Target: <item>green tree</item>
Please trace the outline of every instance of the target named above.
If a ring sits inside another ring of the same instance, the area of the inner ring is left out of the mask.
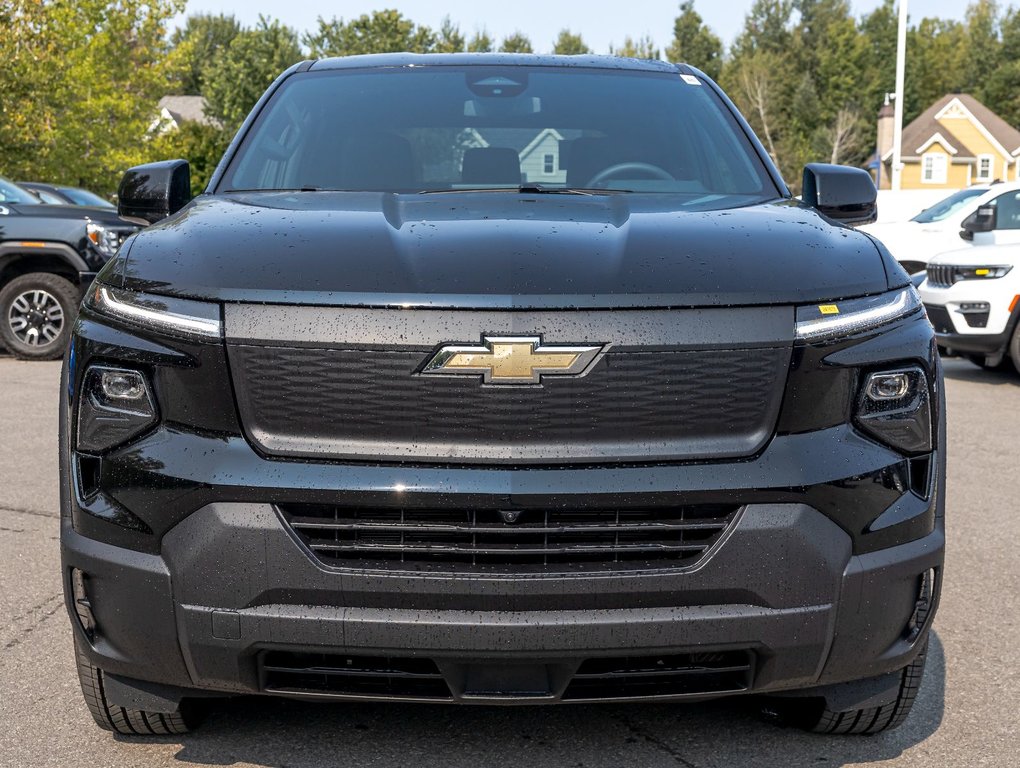
[[[426,26],[418,25],[395,10],[382,10],[361,16],[348,22],[335,18],[329,21],[318,18],[316,31],[303,35],[302,40],[313,58],[407,51],[419,53],[426,53],[432,51],[437,41],[435,33]]]
[[[494,43],[487,31],[484,29],[475,33],[467,45],[467,50],[471,52],[488,53],[494,51]]]
[[[968,6],[965,16],[966,40],[964,55],[963,89],[980,97],[988,81],[1004,62],[1001,56],[1001,43],[998,4],[993,0],[979,0]]]
[[[610,47],[610,54],[620,56],[641,59],[649,59],[656,60],[661,58],[659,49],[654,45],[654,41],[648,36],[641,37],[636,40],[627,35],[622,45],[617,49]]]
[[[436,37],[436,41],[432,50],[437,53],[458,53],[466,50],[466,40],[459,27],[451,21],[449,16],[445,16],[443,20],[438,33]]]
[[[529,38],[524,34],[519,31],[517,31],[505,38],[504,38],[500,46],[500,51],[508,53],[523,53],[530,54],[534,52],[532,44]]]
[[[170,47],[166,23],[184,8],[177,0],[79,0],[73,3],[30,0],[7,0],[0,5],[0,49],[4,54],[4,66],[0,68],[0,165],[7,176],[41,178],[52,182],[86,186],[107,197],[114,191],[123,170],[145,158],[145,136],[156,111],[157,100],[170,91],[180,75],[181,63]]]
[[[999,65],[988,76],[981,90],[981,97],[984,102],[994,108],[999,115],[1013,126],[1020,126],[1020,10],[1009,8],[1001,22],[1001,44]]]
[[[554,44],[553,53],[560,55],[568,55],[589,54],[593,51],[585,44],[580,34],[575,34],[566,29],[560,31],[557,39]]]
[[[676,63],[684,62],[699,68],[714,79],[719,77],[722,68],[723,56],[723,48],[721,40],[703,22],[702,18],[694,9],[693,0],[686,0],[680,4],[680,13],[675,20],[673,40],[666,50],[666,56],[669,61]]]
[[[260,16],[258,26],[241,31],[229,45],[218,53],[205,75],[205,96],[208,102],[207,114],[219,121],[228,132],[233,134],[266,89],[281,72],[303,58],[296,31],[276,21]]]
[[[191,172],[191,190],[193,195],[199,194],[207,185],[218,163],[230,142],[231,134],[218,126],[186,121],[176,129],[153,135],[145,142],[146,161],[152,161],[181,158],[189,161]]]
[[[186,20],[184,28],[175,29],[170,41],[175,49],[179,49],[185,66],[180,85],[180,93],[197,95],[203,92],[206,71],[219,53],[228,47],[241,31],[241,24],[231,15],[201,13],[190,15]]]

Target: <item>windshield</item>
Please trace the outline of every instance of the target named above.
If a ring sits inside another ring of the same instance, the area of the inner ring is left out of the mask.
[[[26,189],[39,198],[45,203],[48,204],[64,205],[68,202],[45,188],[34,186],[25,186],[24,189]]]
[[[112,208],[116,207],[113,204],[96,194],[84,189],[69,187],[58,187],[59,191],[77,205],[84,206],[94,206]]]
[[[329,190],[419,192],[530,188],[545,191],[588,188],[608,192],[670,193],[684,197],[680,204],[717,209],[777,198],[780,194],[744,133],[712,90],[690,76],[685,81],[678,73],[551,67],[429,66],[365,70],[328,70],[291,76],[274,95],[233,158],[217,191],[262,190]]]
[[[969,201],[988,192],[987,188],[971,188],[954,193],[931,207],[926,209],[911,220],[919,223],[931,223],[941,221],[951,216],[966,205]]]
[[[40,199],[6,179],[0,178],[0,203],[23,204],[41,204]]]

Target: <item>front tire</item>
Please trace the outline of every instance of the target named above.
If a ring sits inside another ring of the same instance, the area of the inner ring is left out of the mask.
[[[966,359],[975,365],[985,370],[994,371],[1006,369],[1010,367],[1010,361],[1004,357],[999,363],[992,365],[988,363],[988,357],[982,354],[974,353],[970,353],[966,355]]]
[[[103,671],[90,663],[76,641],[75,650],[78,676],[85,701],[90,713],[98,725],[105,730],[128,736],[184,735],[197,726],[199,717],[188,701],[183,702],[172,712],[157,712],[129,709],[111,704],[106,698]]]
[[[1008,353],[1011,360],[1018,373],[1020,373],[1020,323],[1018,323],[1013,332],[1008,348]]]
[[[911,710],[922,682],[927,651],[927,639],[919,652],[910,664],[902,670],[897,696],[892,702],[876,707],[838,711],[830,709],[825,699],[780,699],[766,709],[768,714],[783,724],[796,727],[816,733],[834,735],[872,735],[897,728],[904,722]]]
[[[67,346],[80,297],[77,287],[65,278],[49,273],[31,273],[14,278],[0,290],[0,342],[17,358],[31,360],[47,360],[61,357]]]

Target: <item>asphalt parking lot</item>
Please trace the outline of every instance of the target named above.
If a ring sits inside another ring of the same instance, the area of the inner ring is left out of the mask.
[[[811,766],[1020,766],[1020,664],[1020,567],[1020,516],[1016,508],[1020,423],[1020,376],[985,372],[959,360],[947,361],[949,416],[948,557],[944,595],[933,638],[925,682],[912,715],[900,730],[871,738],[817,737],[764,724],[749,703],[736,701],[709,704],[496,709],[384,705],[308,705],[260,698],[215,703],[203,727],[192,736],[146,740],[118,737],[95,728],[81,699],[72,661],[71,635],[60,595],[56,442],[57,363],[22,363],[0,355],[0,607],[7,618],[0,627],[0,766],[409,766],[586,766],[782,767]]]

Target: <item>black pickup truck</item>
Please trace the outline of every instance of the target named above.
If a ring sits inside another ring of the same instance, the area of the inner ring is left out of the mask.
[[[281,76],[253,110],[204,192],[191,200],[189,163],[175,159],[130,169],[119,187],[120,212],[155,223],[129,239],[89,287],[65,357],[60,415],[62,577],[85,701],[99,726],[126,735],[181,733],[194,725],[203,697],[254,694],[318,701],[389,701],[484,705],[688,701],[756,693],[771,717],[826,734],[874,733],[899,726],[916,700],[942,581],[945,490],[944,394],[934,333],[907,274],[878,241],[850,227],[876,218],[876,189],[864,170],[809,163],[797,200],[746,122],[718,86],[692,67],[608,57],[395,54],[300,62]]]
[[[112,209],[66,205],[47,205],[17,185],[0,177],[0,347],[23,359],[52,359],[61,356],[66,348],[72,322],[83,292],[96,273],[117,250],[124,239],[140,228],[140,224],[121,217]]]

